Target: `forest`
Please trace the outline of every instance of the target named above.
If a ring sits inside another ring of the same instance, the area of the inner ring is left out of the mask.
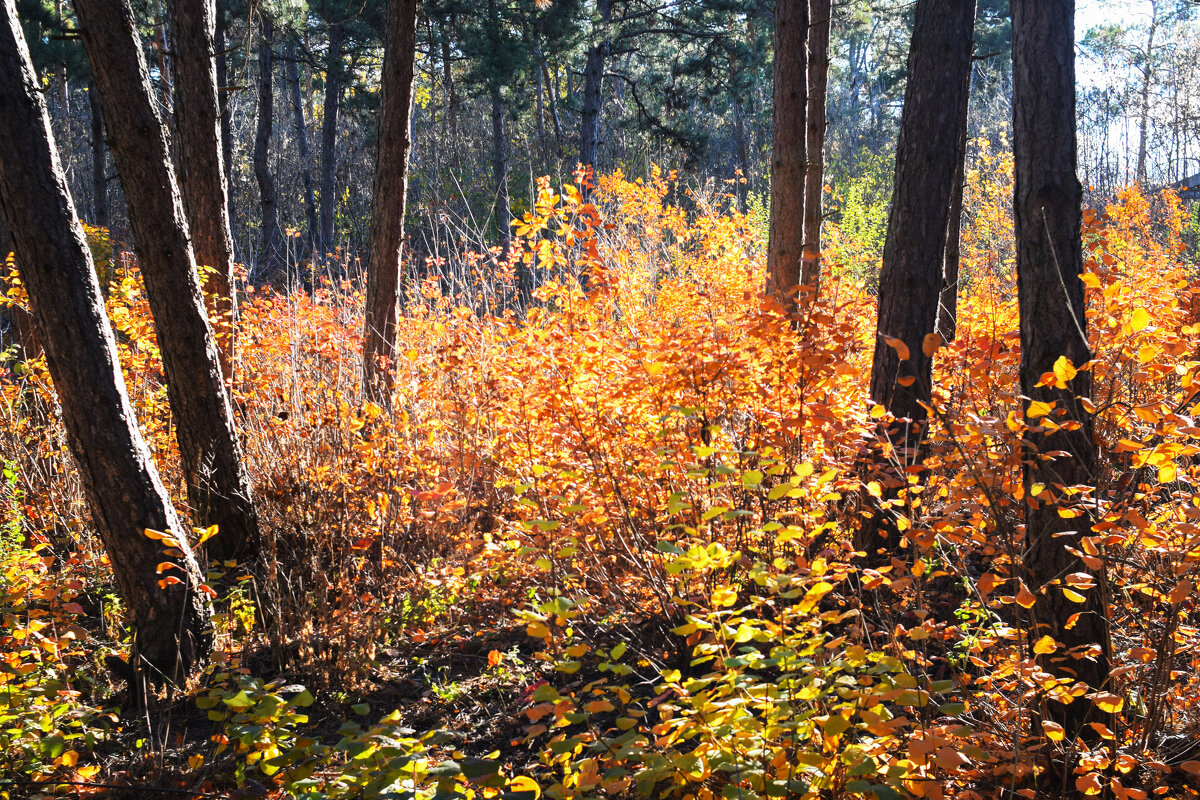
[[[1200,2],[1169,0],[0,0],[0,675],[0,798],[403,798],[407,800],[1200,798]]]

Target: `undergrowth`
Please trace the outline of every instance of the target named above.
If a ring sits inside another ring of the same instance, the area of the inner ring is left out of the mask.
[[[601,177],[592,197],[543,182],[506,261],[497,250],[470,258],[476,284],[448,293],[435,264],[421,265],[403,310],[393,397],[386,408],[361,396],[362,286],[354,280],[323,281],[311,293],[247,287],[237,320],[232,394],[266,533],[268,573],[250,581],[235,564],[208,565],[222,591],[214,662],[183,699],[208,745],[185,756],[193,777],[174,780],[200,792],[252,786],[283,796],[669,797],[674,798],[1197,796],[1198,614],[1200,287],[1182,242],[1190,217],[1175,198],[1126,190],[1106,211],[1089,215],[1085,235],[1092,363],[1059,365],[1046,382],[1093,370],[1099,474],[1072,511],[1098,520],[1082,544],[1088,570],[1040,587],[1022,582],[1022,432],[1047,415],[1022,416],[1008,161],[985,150],[969,177],[957,339],[939,345],[927,456],[917,465],[876,435],[883,412],[866,397],[876,318],[870,285],[878,243],[832,228],[819,300],[796,322],[762,307],[763,230],[719,194],[681,191],[671,175]],[[0,390],[0,552],[3,778],[10,796],[63,781],[116,780],[112,743],[138,724],[119,715],[102,656],[124,654],[129,638],[57,419],[51,382],[37,353],[12,354]],[[125,375],[143,432],[179,508],[186,504],[152,322],[134,261],[92,230]],[[1092,688],[1047,674],[1039,664],[1059,643],[1028,637],[1024,612],[1050,590],[1075,598],[1102,591],[1109,611],[1114,667],[1110,684]],[[1044,703],[1086,695],[1111,716],[1088,731],[1064,731],[1041,717]],[[855,557],[854,533],[883,512],[905,537],[881,563]],[[433,708],[466,709],[476,703],[474,735],[457,730]],[[531,273],[538,288],[523,306],[521,283]],[[18,306],[24,297],[14,272],[7,294]]]

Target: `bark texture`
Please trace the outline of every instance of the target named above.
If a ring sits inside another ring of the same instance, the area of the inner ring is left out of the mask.
[[[374,197],[364,329],[364,391],[367,396],[378,401],[387,399],[390,385],[382,370],[384,360],[394,362],[397,345],[397,322],[400,298],[408,165],[411,145],[410,134],[415,57],[415,37],[417,0],[393,0],[389,4],[382,81],[382,105],[374,184]]]
[[[304,114],[300,81],[297,63],[297,51],[295,41],[288,43],[285,61],[285,75],[291,107],[302,179],[306,220],[305,241],[310,244],[318,234],[319,226],[317,215],[306,120]]]
[[[821,258],[821,230],[823,218],[824,152],[827,122],[827,96],[831,23],[831,0],[810,0],[810,22],[808,38],[808,87],[806,132],[806,153],[808,161],[804,206],[804,252],[801,281],[806,290],[807,300],[815,299],[819,289]]]
[[[968,89],[963,77],[971,68],[975,0],[918,0],[908,61],[908,78],[901,121],[893,196],[880,276],[878,325],[869,396],[898,417],[918,424],[898,426],[895,446],[915,453],[919,448],[926,412],[922,405],[930,400],[932,359],[923,352],[924,337],[935,330],[942,283],[945,238],[957,166],[960,95]],[[904,361],[884,337],[902,340],[910,355]]]
[[[965,163],[967,147],[971,70],[964,77],[966,88],[958,99],[962,102],[959,108],[958,128],[960,136],[956,155],[956,170],[953,186],[944,247],[942,288],[940,295],[936,330],[944,341],[948,342],[955,339],[957,332],[957,305],[960,273],[962,216],[965,186]]]
[[[1041,657],[1048,672],[1075,677],[1099,691],[1108,681],[1111,656],[1106,610],[1100,588],[1087,592],[1085,605],[1070,603],[1053,583],[1070,572],[1094,572],[1067,548],[1079,549],[1079,531],[1090,532],[1088,517],[1065,519],[1057,514],[1063,500],[1063,487],[1095,484],[1095,446],[1092,417],[1078,400],[1092,392],[1091,372],[1079,371],[1066,390],[1037,385],[1061,355],[1080,367],[1092,358],[1086,332],[1084,288],[1082,282],[1082,189],[1076,174],[1077,164],[1073,0],[1013,0],[1014,139],[1014,207],[1020,324],[1022,391],[1030,400],[1056,404],[1049,418],[1061,427],[1051,433],[1040,426],[1026,433],[1025,483],[1027,500],[1024,565],[1025,581],[1038,598],[1030,612],[1031,642],[1047,634],[1068,648],[1098,646],[1099,656],[1083,660],[1063,659],[1060,654]],[[1105,721],[1094,705],[1082,698],[1068,705],[1050,704],[1047,713],[1066,728],[1069,737],[1081,731],[1086,721]],[[1047,488],[1035,498],[1030,496],[1030,485],[1043,482]],[[1064,454],[1044,461],[1038,454],[1053,451]],[[1079,612],[1077,622],[1068,628],[1067,620]]]
[[[809,21],[809,0],[779,0],[776,7],[774,32],[773,127],[769,237],[767,262],[766,295],[789,311],[795,309],[802,278],[802,259],[804,239],[804,209],[807,166],[807,142],[806,119],[808,100],[807,44]]]
[[[274,67],[273,49],[274,39],[274,21],[264,13],[260,16],[260,37],[258,59],[258,113],[253,154],[254,171],[260,199],[260,244],[256,267],[256,278],[268,281],[278,278],[285,267],[284,249],[278,221],[277,192],[273,175],[270,169],[270,142],[273,130],[274,114],[274,93],[273,89]]]
[[[93,223],[99,227],[110,228],[110,208],[108,200],[106,154],[102,108],[95,87],[90,85],[88,92],[90,115],[93,203]]]
[[[222,145],[215,51],[216,0],[169,0],[173,19],[175,80],[178,96],[187,99],[177,104],[175,113],[180,155],[180,185],[197,265],[208,268],[205,300],[216,334],[222,373],[226,381],[232,377],[234,317],[235,311],[232,237],[230,227]]]
[[[584,76],[584,88],[580,150],[580,163],[585,167],[597,165],[601,108],[603,99],[603,77],[610,48],[607,27],[611,20],[612,0],[598,0],[597,5],[600,17],[600,32],[588,50]]]
[[[198,563],[181,535],[177,556],[165,555],[163,545],[143,535],[146,529],[183,532],[140,433],[121,375],[113,334],[106,317],[90,254],[60,167],[44,102],[18,22],[13,0],[3,0],[3,21],[0,25],[0,150],[0,207],[12,226],[18,259],[38,327],[53,334],[45,342],[48,365],[58,394],[68,437],[101,537],[110,557],[117,585],[135,626],[135,666],[152,680],[181,680],[206,657],[211,645],[210,611],[198,589],[201,579]],[[165,560],[178,566],[169,572],[182,582],[159,588],[157,565]]]
[[[325,89],[322,128],[322,154],[320,200],[320,243],[321,251],[331,257],[335,245],[334,236],[337,189],[336,184],[336,143],[341,91],[341,75],[344,40],[343,29],[341,23],[332,23],[330,29],[325,74]]]
[[[229,400],[224,388],[216,348],[205,311],[185,217],[168,151],[165,133],[154,108],[147,72],[129,0],[77,0],[75,5],[82,28],[82,37],[104,108],[114,158],[122,183],[136,250],[156,330],[192,513],[199,525],[219,525],[221,533],[207,544],[214,557],[252,559],[258,550],[258,528],[250,484],[233,424]]]

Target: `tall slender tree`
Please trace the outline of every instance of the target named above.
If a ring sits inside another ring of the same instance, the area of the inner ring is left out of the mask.
[[[580,164],[596,167],[600,137],[600,122],[603,97],[603,87],[606,64],[611,46],[609,26],[612,19],[612,0],[597,0],[597,16],[584,72],[584,85],[580,150]]]
[[[141,45],[129,0],[76,0],[75,7],[109,128],[113,154],[124,192],[136,249],[155,326],[192,514],[201,525],[219,524],[221,541],[212,540],[212,546],[223,555],[254,558],[258,545],[258,526],[250,482],[235,430],[211,328],[206,315],[188,229],[163,128],[155,110]]]
[[[344,50],[344,28],[341,21],[332,21],[329,26],[328,41],[325,65],[325,86],[322,125],[320,203],[320,246],[323,253],[330,254],[334,249],[336,202],[337,197],[336,170],[338,121],[342,89],[342,77]]]
[[[959,111],[969,84],[963,78],[970,73],[975,0],[917,0],[908,63],[908,75],[897,150],[894,189],[880,276],[877,336],[871,378],[871,397],[899,418],[912,421],[893,430],[895,447],[913,454],[918,451],[931,392],[932,357],[924,338],[935,331],[942,283],[944,246],[956,173],[961,119]]]
[[[1047,403],[1054,409],[1022,437],[1027,443],[1024,478],[1027,501],[1022,575],[1036,599],[1030,611],[1031,642],[1047,634],[1061,645],[1057,653],[1040,657],[1048,672],[1102,690],[1109,680],[1111,649],[1104,596],[1096,589],[1088,593],[1084,605],[1071,603],[1058,583],[1068,573],[1094,573],[1080,557],[1080,535],[1089,531],[1089,518],[1066,518],[1059,513],[1073,487],[1095,485],[1095,445],[1092,414],[1084,401],[1092,392],[1091,371],[1079,369],[1092,359],[1086,328],[1082,249],[1082,188],[1077,177],[1074,0],[1012,0],[1014,176],[1014,211],[1021,348],[1020,381],[1027,403]],[[1046,712],[1072,735],[1085,733],[1085,722],[1105,720],[1099,709],[1082,698],[1066,705],[1050,702]],[[1046,372],[1057,375],[1054,384],[1041,379]],[[1054,369],[1061,356],[1071,362]],[[1034,493],[1034,483],[1046,487]]]
[[[821,233],[824,209],[824,153],[827,122],[827,96],[832,7],[831,0],[810,0],[810,21],[808,39],[808,81],[806,151],[808,163],[804,204],[804,251],[801,282],[815,297],[820,281]]]
[[[802,256],[804,240],[804,209],[807,167],[807,141],[806,118],[808,99],[807,45],[809,22],[809,0],[778,0],[775,13],[773,93],[774,97],[769,236],[767,262],[766,295],[787,310],[795,308],[802,281]]]
[[[364,335],[364,392],[375,400],[387,400],[390,382],[384,379],[381,360],[394,361],[397,344],[397,323],[400,299],[405,216],[415,59],[417,0],[392,0],[388,5],[382,89],[379,142],[377,151]]]
[[[45,342],[48,365],[58,394],[68,437],[100,536],[109,554],[117,586],[134,626],[134,670],[153,681],[182,679],[207,656],[211,644],[210,611],[200,590],[201,571],[139,431],[121,374],[113,333],[107,320],[92,260],[59,163],[41,90],[17,18],[14,0],[2,0],[3,19],[0,23],[0,191],[0,208],[12,225],[18,262],[38,326],[49,334]],[[146,529],[172,532],[177,542],[171,551],[144,535]],[[163,562],[170,563],[177,582],[159,586]]]
[[[304,196],[303,198],[306,224],[305,239],[311,251],[311,244],[319,234],[319,224],[317,215],[307,127],[302,100],[302,92],[298,66],[298,49],[294,36],[287,42],[284,61],[285,65],[285,81],[291,108]]]
[[[277,278],[285,266],[284,245],[279,226],[278,201],[276,186],[270,163],[270,148],[274,119],[274,54],[275,28],[274,21],[264,8],[259,13],[258,92],[258,111],[253,153],[254,173],[259,192],[260,216],[260,241],[256,269],[256,277],[269,280]]]
[[[235,302],[233,246],[228,213],[224,160],[222,150],[215,50],[216,0],[170,0],[177,96],[185,99],[176,104],[175,114],[179,140],[180,166],[179,182],[197,263],[208,270],[207,303],[216,333],[223,376],[228,381],[232,375]]]

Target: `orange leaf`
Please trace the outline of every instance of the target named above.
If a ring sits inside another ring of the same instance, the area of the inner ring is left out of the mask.
[[[940,334],[935,332],[926,335],[923,340],[922,347],[923,353],[928,357],[932,358],[941,347],[944,342]]]
[[[1035,643],[1033,650],[1035,654],[1044,655],[1052,653],[1057,650],[1057,644],[1053,638],[1047,635],[1045,635]]]
[[[1183,579],[1173,588],[1168,597],[1169,601],[1173,604],[1177,604],[1181,603],[1191,595],[1195,589],[1195,585],[1191,580]]]
[[[906,361],[910,359],[911,354],[909,348],[901,339],[885,335],[882,335],[887,345],[895,350],[901,360]]]
[[[1022,581],[1020,583],[1019,590],[1016,596],[1016,602],[1024,608],[1028,609],[1032,608],[1036,600],[1035,596]]]

